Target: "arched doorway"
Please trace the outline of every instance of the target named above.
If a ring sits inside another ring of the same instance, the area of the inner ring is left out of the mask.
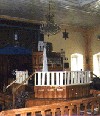
[[[83,55],[78,53],[74,53],[76,54],[72,54],[71,57],[71,71],[80,71],[82,69],[83,71]]]

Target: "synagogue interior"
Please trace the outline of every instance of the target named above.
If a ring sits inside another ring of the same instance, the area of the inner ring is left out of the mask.
[[[100,115],[100,44],[100,0],[10,0],[12,1],[4,0],[0,0],[0,116],[55,116],[90,115]]]

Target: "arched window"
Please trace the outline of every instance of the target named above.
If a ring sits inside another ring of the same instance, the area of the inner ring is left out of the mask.
[[[96,53],[98,54],[93,55],[93,70],[94,74],[97,74],[95,75],[100,76],[100,53]]]
[[[83,55],[82,54],[74,53],[76,54],[72,54],[71,57],[71,71],[80,71],[82,69],[83,71]]]

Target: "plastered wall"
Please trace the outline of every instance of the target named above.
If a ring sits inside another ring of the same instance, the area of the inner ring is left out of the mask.
[[[71,27],[62,28],[62,29],[58,34],[50,36],[49,39],[46,35],[45,37],[45,41],[51,42],[53,45],[53,50],[57,52],[60,52],[61,49],[65,50],[65,54],[68,59],[67,62],[69,62],[70,67],[71,65],[71,54],[78,53],[83,55],[84,63],[83,61],[84,70],[91,70],[92,72],[93,68],[93,54],[95,54],[99,52],[100,52],[100,40],[97,39],[97,35],[99,35],[100,33],[100,26],[93,27],[89,28],[73,27],[69,26]],[[66,30],[69,34],[68,36],[70,37],[65,40],[63,37],[62,31],[63,33],[65,29],[66,29]]]
[[[57,52],[60,52],[62,48],[65,52],[65,54],[68,59],[67,62],[69,62],[69,66],[71,66],[71,54],[78,53],[83,55],[84,57],[85,53],[85,43],[83,35],[80,30],[80,29],[76,27],[72,28],[73,27],[67,27],[66,30],[69,34],[68,35],[69,37],[65,40],[63,37],[63,33],[61,33],[65,31],[65,29],[62,29],[58,34],[50,36],[49,39],[46,35],[45,37],[45,41],[51,42],[53,45],[53,50]]]

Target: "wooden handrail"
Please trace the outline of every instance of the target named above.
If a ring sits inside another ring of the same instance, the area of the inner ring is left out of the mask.
[[[13,88],[13,108],[15,108],[15,94],[18,89],[27,81],[31,78],[32,78],[32,77],[35,73],[36,72],[33,73],[27,78],[18,86],[15,88]]]
[[[33,75],[35,75],[35,72],[33,73],[21,83],[18,87],[14,88],[14,91],[13,92],[17,90],[27,81],[31,78],[32,78]]]
[[[63,112],[66,105],[67,107],[68,105],[68,109],[70,109],[69,111],[74,108],[73,106],[76,105],[76,107],[81,106],[79,105],[84,104],[84,106],[87,107],[87,104],[90,103],[92,104],[90,105],[97,103],[98,101],[100,105],[99,99],[100,99],[99,95],[98,97],[83,98],[78,100],[64,101],[64,102],[49,104],[51,105],[43,105],[30,107],[28,108],[14,109],[6,111],[4,111],[0,112],[0,116],[16,116],[14,115],[19,114],[25,116],[28,114],[26,113],[30,113],[33,115],[31,116],[35,116],[35,112],[36,112],[40,111],[42,115],[43,116],[44,116],[44,115],[43,111],[44,112],[47,110],[51,110],[51,112],[55,114],[55,112],[57,108],[62,108],[60,109],[62,113]],[[84,115],[86,113],[85,109],[84,111]],[[68,115],[71,116],[72,112],[71,114],[69,113]],[[54,115],[53,115],[51,116],[56,116]],[[85,105],[86,103],[86,106]]]
[[[20,79],[20,77],[18,78],[9,84],[6,88],[7,89],[19,79]]]

